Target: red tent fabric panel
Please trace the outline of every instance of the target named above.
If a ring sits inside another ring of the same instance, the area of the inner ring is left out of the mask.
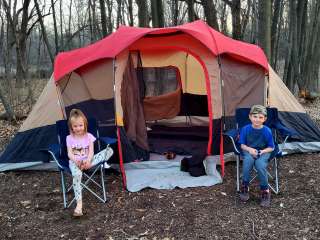
[[[148,34],[163,34],[181,31],[191,35],[205,45],[214,55],[225,54],[230,54],[230,56],[236,56],[240,60],[260,65],[268,72],[268,63],[266,57],[263,52],[258,46],[234,40],[214,30],[201,20],[178,26],[167,28],[151,28],[121,27],[115,32],[109,36],[95,43],[82,48],[58,54],[55,60],[54,69],[54,78],[57,83],[62,77],[80,67],[97,60],[107,58],[113,58],[135,41]]]

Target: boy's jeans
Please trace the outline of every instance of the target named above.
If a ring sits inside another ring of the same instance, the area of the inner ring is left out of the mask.
[[[250,174],[253,167],[254,165],[257,172],[261,190],[265,190],[268,189],[268,176],[267,171],[268,161],[271,153],[267,153],[263,154],[258,158],[257,159],[253,158],[253,156],[246,151],[243,151],[242,155],[243,157],[243,183],[247,185],[250,182],[251,178]]]

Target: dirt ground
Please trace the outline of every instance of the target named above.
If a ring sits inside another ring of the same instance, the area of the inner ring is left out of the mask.
[[[72,218],[72,208],[64,210],[60,186],[60,176],[58,172],[20,171],[0,173],[0,239],[7,239],[153,239],[284,239],[299,239],[303,240],[320,239],[320,153],[312,154],[294,154],[281,159],[279,168],[281,193],[277,195],[272,194],[272,204],[270,208],[264,209],[259,206],[257,185],[251,188],[252,192],[250,201],[244,204],[239,201],[235,191],[235,163],[227,163],[226,168],[226,173],[222,184],[211,187],[163,190],[146,189],[136,193],[131,193],[123,190],[120,176],[115,173],[109,173],[107,177],[107,193],[110,200],[105,204],[97,202],[90,194],[84,192],[84,207],[85,215],[79,219]],[[3,138],[8,135],[2,132],[8,127],[1,121],[1,147],[3,148],[10,137]],[[305,106],[309,109],[317,109],[319,102]]]

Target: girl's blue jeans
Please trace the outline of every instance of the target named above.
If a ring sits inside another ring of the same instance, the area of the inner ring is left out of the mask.
[[[242,154],[243,158],[243,184],[248,186],[251,179],[251,178],[250,174],[254,166],[257,171],[259,181],[261,190],[265,190],[268,189],[268,176],[267,169],[268,163],[271,153],[266,153],[261,155],[259,158],[255,159],[249,152],[245,151],[244,150]]]

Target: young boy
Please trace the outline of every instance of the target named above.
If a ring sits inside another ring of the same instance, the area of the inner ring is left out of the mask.
[[[250,173],[254,165],[257,171],[260,184],[261,194],[260,205],[263,207],[270,207],[271,194],[268,187],[268,181],[267,168],[268,162],[270,155],[274,148],[274,143],[272,133],[269,127],[263,125],[267,118],[267,111],[265,107],[260,105],[254,105],[251,109],[249,114],[249,118],[252,123],[243,127],[240,132],[240,138],[239,142],[241,145],[243,160],[243,180],[240,195],[240,199],[245,202],[249,200],[249,191]]]

